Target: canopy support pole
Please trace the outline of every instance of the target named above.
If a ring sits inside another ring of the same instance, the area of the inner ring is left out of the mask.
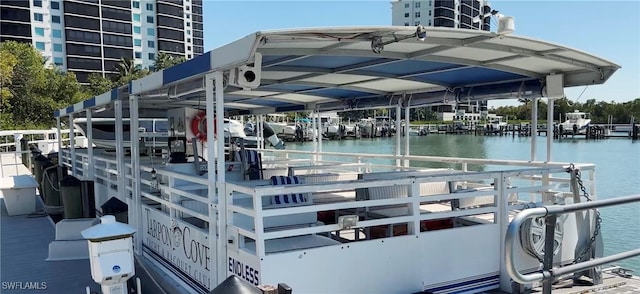
[[[62,145],[62,141],[61,134],[62,136],[61,127],[61,120],[59,116],[56,119],[57,134],[58,152],[58,156],[57,154],[58,160],[58,164],[59,166],[63,166]]]
[[[531,148],[531,156],[530,160],[535,162],[536,158],[536,148],[537,130],[538,122],[537,118],[538,114],[538,97],[536,97],[532,99],[531,104],[532,107],[531,112],[531,124],[530,128]]]
[[[88,164],[89,162],[88,173],[87,177],[90,181],[95,181],[95,168],[93,164],[94,160],[93,136],[92,125],[92,109],[86,109],[86,136],[88,147],[87,145]]]
[[[410,112],[411,108],[407,106],[407,107],[404,108],[405,112],[405,126],[404,130],[405,140],[405,146],[404,155],[406,156],[410,156],[410,147],[409,143],[410,137],[409,138],[410,124]],[[404,159],[404,167],[409,167],[409,160]]]
[[[75,137],[73,125],[73,114],[69,114],[69,145],[71,164],[71,174],[72,174],[77,177],[77,173],[75,172],[77,167],[76,164],[75,141]],[[84,172],[84,164],[82,164],[81,168]],[[57,150],[60,151],[60,145]],[[84,174],[83,172],[83,176],[85,176]]]
[[[396,167],[401,167],[402,162],[400,158],[401,154],[401,136],[402,132],[401,123],[401,113],[402,109],[400,105],[396,105],[395,118],[395,123],[396,135],[395,133],[396,141]],[[409,135],[406,132],[405,135]]]
[[[551,163],[552,159],[552,144],[553,140],[554,120],[553,116],[554,110],[554,104],[555,100],[551,98],[548,98],[547,109],[547,148],[546,161]]]
[[[132,205],[129,210],[129,221],[133,220],[132,226],[135,227],[138,232],[143,232],[142,220],[141,197],[140,188],[141,190],[140,179],[141,172],[140,165],[140,138],[138,129],[139,127],[138,99],[137,95],[129,95],[130,134],[131,154],[131,171]],[[134,239],[134,250],[137,255],[142,255],[142,238],[140,237]]]

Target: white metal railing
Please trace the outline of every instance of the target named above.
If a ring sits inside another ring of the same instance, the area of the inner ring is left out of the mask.
[[[26,168],[30,162],[32,154],[30,149],[33,147],[46,154],[59,151],[57,130],[51,129],[49,130],[10,130],[0,131],[0,165],[2,168],[0,171],[0,177],[4,177],[14,175],[26,172],[20,166],[25,165]],[[63,130],[61,141],[64,147],[69,145],[69,130]],[[26,146],[22,145],[26,142]]]
[[[265,230],[264,226],[265,218],[323,211],[371,211],[382,206],[404,206],[408,208],[408,214],[386,217],[358,222],[353,228],[361,229],[398,224],[407,224],[414,235],[420,233],[419,229],[421,221],[449,218],[466,218],[493,213],[492,222],[499,218],[496,214],[503,210],[508,211],[523,209],[528,206],[532,199],[542,203],[546,192],[552,191],[553,186],[538,180],[528,186],[510,188],[500,183],[501,179],[505,180],[542,174],[546,176],[546,181],[553,180],[552,174],[564,174],[564,168],[547,167],[503,172],[484,172],[431,175],[430,176],[368,181],[352,181],[309,184],[290,186],[274,186],[268,185],[247,187],[241,184],[227,183],[228,198],[228,214],[238,213],[253,218],[253,229],[230,224],[238,229],[239,235],[256,241],[256,252],[251,252],[259,257],[266,255],[265,242],[272,239],[313,234],[328,234],[345,229],[336,224],[320,225],[300,227],[283,228],[279,230]],[[262,205],[269,196],[296,193],[309,193],[314,194],[349,191],[365,188],[397,186],[404,185],[410,187],[406,197],[359,201],[350,201],[326,204],[318,204],[293,207],[264,209]],[[441,181],[452,182],[483,181],[495,188],[462,193],[453,192],[430,195],[420,195],[420,184]],[[491,205],[466,209],[426,213],[419,210],[421,206],[431,203],[438,203],[482,196],[495,196],[498,200]],[[508,203],[507,201],[510,194],[530,195],[539,195]],[[244,206],[231,203],[243,197],[253,199],[253,206]],[[562,196],[564,192],[570,194],[566,191],[553,191]]]

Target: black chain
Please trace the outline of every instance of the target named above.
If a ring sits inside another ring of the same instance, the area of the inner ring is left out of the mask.
[[[602,219],[598,210],[594,208],[596,219],[596,226],[593,235],[590,239],[588,244],[580,253],[572,263],[572,264],[576,264],[585,260],[585,258],[592,249],[597,237],[600,233],[601,229],[601,225]],[[582,193],[582,196],[584,196],[588,202],[592,201],[590,195],[586,190],[581,178],[581,172],[578,168],[577,170],[572,162],[568,168],[566,172],[575,174],[576,180]]]

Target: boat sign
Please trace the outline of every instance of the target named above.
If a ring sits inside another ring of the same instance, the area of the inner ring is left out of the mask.
[[[260,274],[259,263],[255,256],[249,255],[241,250],[237,252],[229,251],[227,261],[227,270],[229,274],[233,274],[256,286],[260,285],[262,283]]]
[[[204,288],[211,289],[211,266],[215,264],[211,260],[212,251],[205,233],[200,229],[192,225],[180,220],[172,219],[167,215],[162,212],[152,208],[144,207],[143,212],[143,225],[144,233],[143,244],[166,262],[170,263],[175,269]]]

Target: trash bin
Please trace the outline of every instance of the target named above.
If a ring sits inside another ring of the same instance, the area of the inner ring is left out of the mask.
[[[34,158],[34,173],[35,179],[38,185],[40,193],[42,194],[42,184],[41,186],[42,180],[42,174],[43,170],[42,167],[46,162],[50,162],[47,157],[40,154]]]
[[[83,213],[81,189],[81,181],[73,176],[65,176],[60,182],[60,194],[63,206],[64,206],[64,213],[65,219],[83,218]]]
[[[41,185],[42,191],[41,195],[45,206],[45,212],[50,215],[59,215],[64,213],[63,204],[60,197],[60,179],[66,177],[66,168],[60,167],[49,161],[42,166],[42,180]]]
[[[101,204],[101,208],[103,215],[114,215],[117,221],[123,223],[128,223],[128,205],[124,202],[115,197],[112,197],[102,205]]]
[[[17,176],[7,177],[0,179],[0,198],[4,198],[4,204],[9,216],[31,214],[36,212],[36,204],[35,199],[36,195],[35,190],[38,185],[33,177],[29,175],[21,175]]]
[[[31,165],[30,161],[31,159],[29,155],[29,140],[23,137],[20,141],[21,158],[23,164],[29,169],[31,169]]]
[[[31,158],[30,156],[29,162],[30,164],[29,169],[34,176],[35,174],[35,161],[34,159],[40,155],[41,155],[41,151],[35,147],[31,147],[30,149],[31,153]]]

